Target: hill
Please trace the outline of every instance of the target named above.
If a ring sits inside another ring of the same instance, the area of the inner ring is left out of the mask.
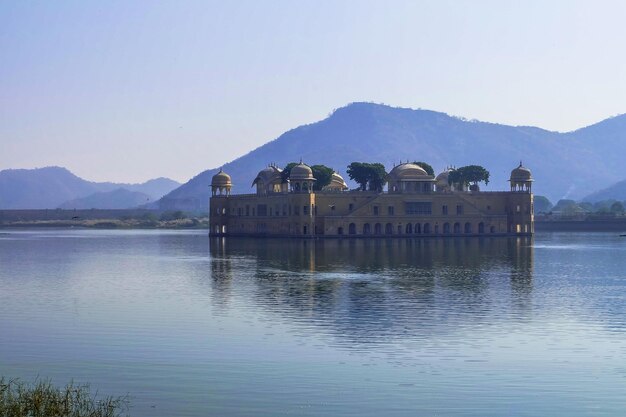
[[[564,198],[580,198],[610,181],[617,181],[623,178],[622,157],[626,150],[626,116],[622,115],[576,131],[565,133],[553,132],[534,127],[505,125],[476,121],[470,121],[435,111],[398,108],[370,103],[354,103],[335,111],[326,119],[288,131],[276,139],[223,166],[233,179],[233,192],[240,193],[252,192],[250,186],[258,171],[271,162],[281,165],[301,159],[308,164],[320,163],[332,167],[347,179],[344,171],[351,161],[382,162],[389,170],[400,160],[419,160],[428,162],[439,172],[449,165],[460,166],[470,164],[484,165],[492,174],[488,189],[507,189],[509,173],[521,160],[532,170],[535,180],[534,191],[554,201]],[[199,174],[161,199],[159,205],[161,209],[173,209],[206,211],[211,178],[217,171],[217,167]]]
[[[120,187],[131,191],[145,194],[149,196],[151,200],[155,201],[180,186],[181,184],[171,179],[163,177],[149,180],[143,183],[137,184],[114,184]]]
[[[622,180],[614,184],[607,188],[602,189],[586,196],[583,201],[593,203],[606,200],[611,200],[626,201],[626,180]]]
[[[65,168],[59,167],[46,167],[34,169],[9,169],[0,171],[0,209],[36,209],[55,208],[68,201],[86,197],[95,193],[109,192],[121,188],[148,195],[151,200],[157,200],[181,184],[166,178],[154,179],[141,184],[119,184],[107,182],[93,182],[85,180],[75,175]]]
[[[82,198],[67,201],[58,207],[62,209],[125,209],[134,208],[149,203],[151,198],[148,194],[135,191],[130,191],[123,188],[119,188],[115,190],[106,192],[98,192]]]

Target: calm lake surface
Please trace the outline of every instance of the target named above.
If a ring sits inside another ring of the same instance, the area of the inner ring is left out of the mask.
[[[31,380],[40,375],[61,385],[71,380],[88,383],[101,394],[131,395],[131,416],[621,416],[626,415],[626,239],[613,234],[538,233],[534,239],[489,238],[402,240],[353,240],[209,239],[204,231],[0,230],[0,375]]]

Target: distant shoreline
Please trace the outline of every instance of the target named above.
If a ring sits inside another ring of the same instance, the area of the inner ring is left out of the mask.
[[[580,232],[626,232],[626,219],[612,219],[590,220],[585,219],[583,220],[549,220],[551,221],[539,220],[535,220],[535,231],[538,232],[550,231],[559,232],[565,231]]]
[[[78,228],[101,229],[209,229],[209,219],[207,214],[187,213],[180,211],[161,211],[142,209],[124,209],[120,210],[110,209],[70,210],[56,209],[35,209],[31,210],[0,210],[0,229],[15,228]]]
[[[31,209],[27,210],[0,210],[0,229],[17,228],[74,228],[97,229],[209,229],[209,213],[191,213],[179,211],[165,211],[142,209],[99,209],[77,210],[51,209]],[[583,232],[626,232],[626,218],[619,218],[564,220],[552,219],[548,220],[537,217],[535,223],[535,231],[539,232],[550,231],[558,232],[562,231]]]
[[[206,222],[198,219],[188,219],[188,221],[170,222],[157,222],[154,224],[149,224],[137,222],[121,221],[114,219],[98,219],[100,220],[74,222],[54,221],[40,221],[18,222],[0,223],[0,230],[5,229],[16,229],[39,228],[43,229],[50,228],[71,228],[94,229],[204,229],[208,230],[209,225],[208,220]]]

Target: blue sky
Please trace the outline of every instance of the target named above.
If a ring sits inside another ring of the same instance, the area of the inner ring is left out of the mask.
[[[569,131],[626,111],[626,55],[622,44],[626,36],[626,3],[617,1],[274,1],[188,1],[67,1],[49,2],[3,1],[0,6],[0,169],[61,165],[88,179],[133,182],[164,175],[183,182],[207,168],[217,167],[301,124],[323,119],[334,109],[354,101],[370,101],[405,107],[432,109],[469,118],[516,125],[533,125],[552,130]]]

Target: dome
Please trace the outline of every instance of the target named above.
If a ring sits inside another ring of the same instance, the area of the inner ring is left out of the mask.
[[[289,178],[291,181],[298,180],[315,180],[312,171],[310,167],[305,164],[301,163],[293,167],[290,172]]]
[[[275,182],[280,182],[282,178],[281,176],[282,170],[274,165],[271,165],[259,171],[259,172],[253,182],[253,185],[259,182],[261,182],[265,184],[269,184]]]
[[[411,163],[403,163],[394,167],[389,174],[390,179],[401,180],[432,180],[432,176],[428,175],[428,174],[423,168],[418,165]]]
[[[335,172],[333,172],[330,183],[326,186],[323,188],[326,190],[346,190],[349,188],[348,187],[341,175]]]
[[[516,168],[511,171],[510,181],[513,182],[526,182],[533,181],[532,177],[531,172],[528,168],[522,166],[522,162],[520,160],[520,165]]]
[[[449,173],[453,170],[450,168],[448,168],[436,176],[436,181],[438,185],[449,185],[448,178],[449,180]]]
[[[451,186],[449,182],[449,175],[451,171],[452,173],[452,168],[448,167],[443,171],[435,177],[436,185],[438,190],[442,190],[449,189]]]
[[[220,169],[220,171],[212,177],[211,186],[216,187],[223,187],[230,186],[232,185],[231,178],[231,177]]]

